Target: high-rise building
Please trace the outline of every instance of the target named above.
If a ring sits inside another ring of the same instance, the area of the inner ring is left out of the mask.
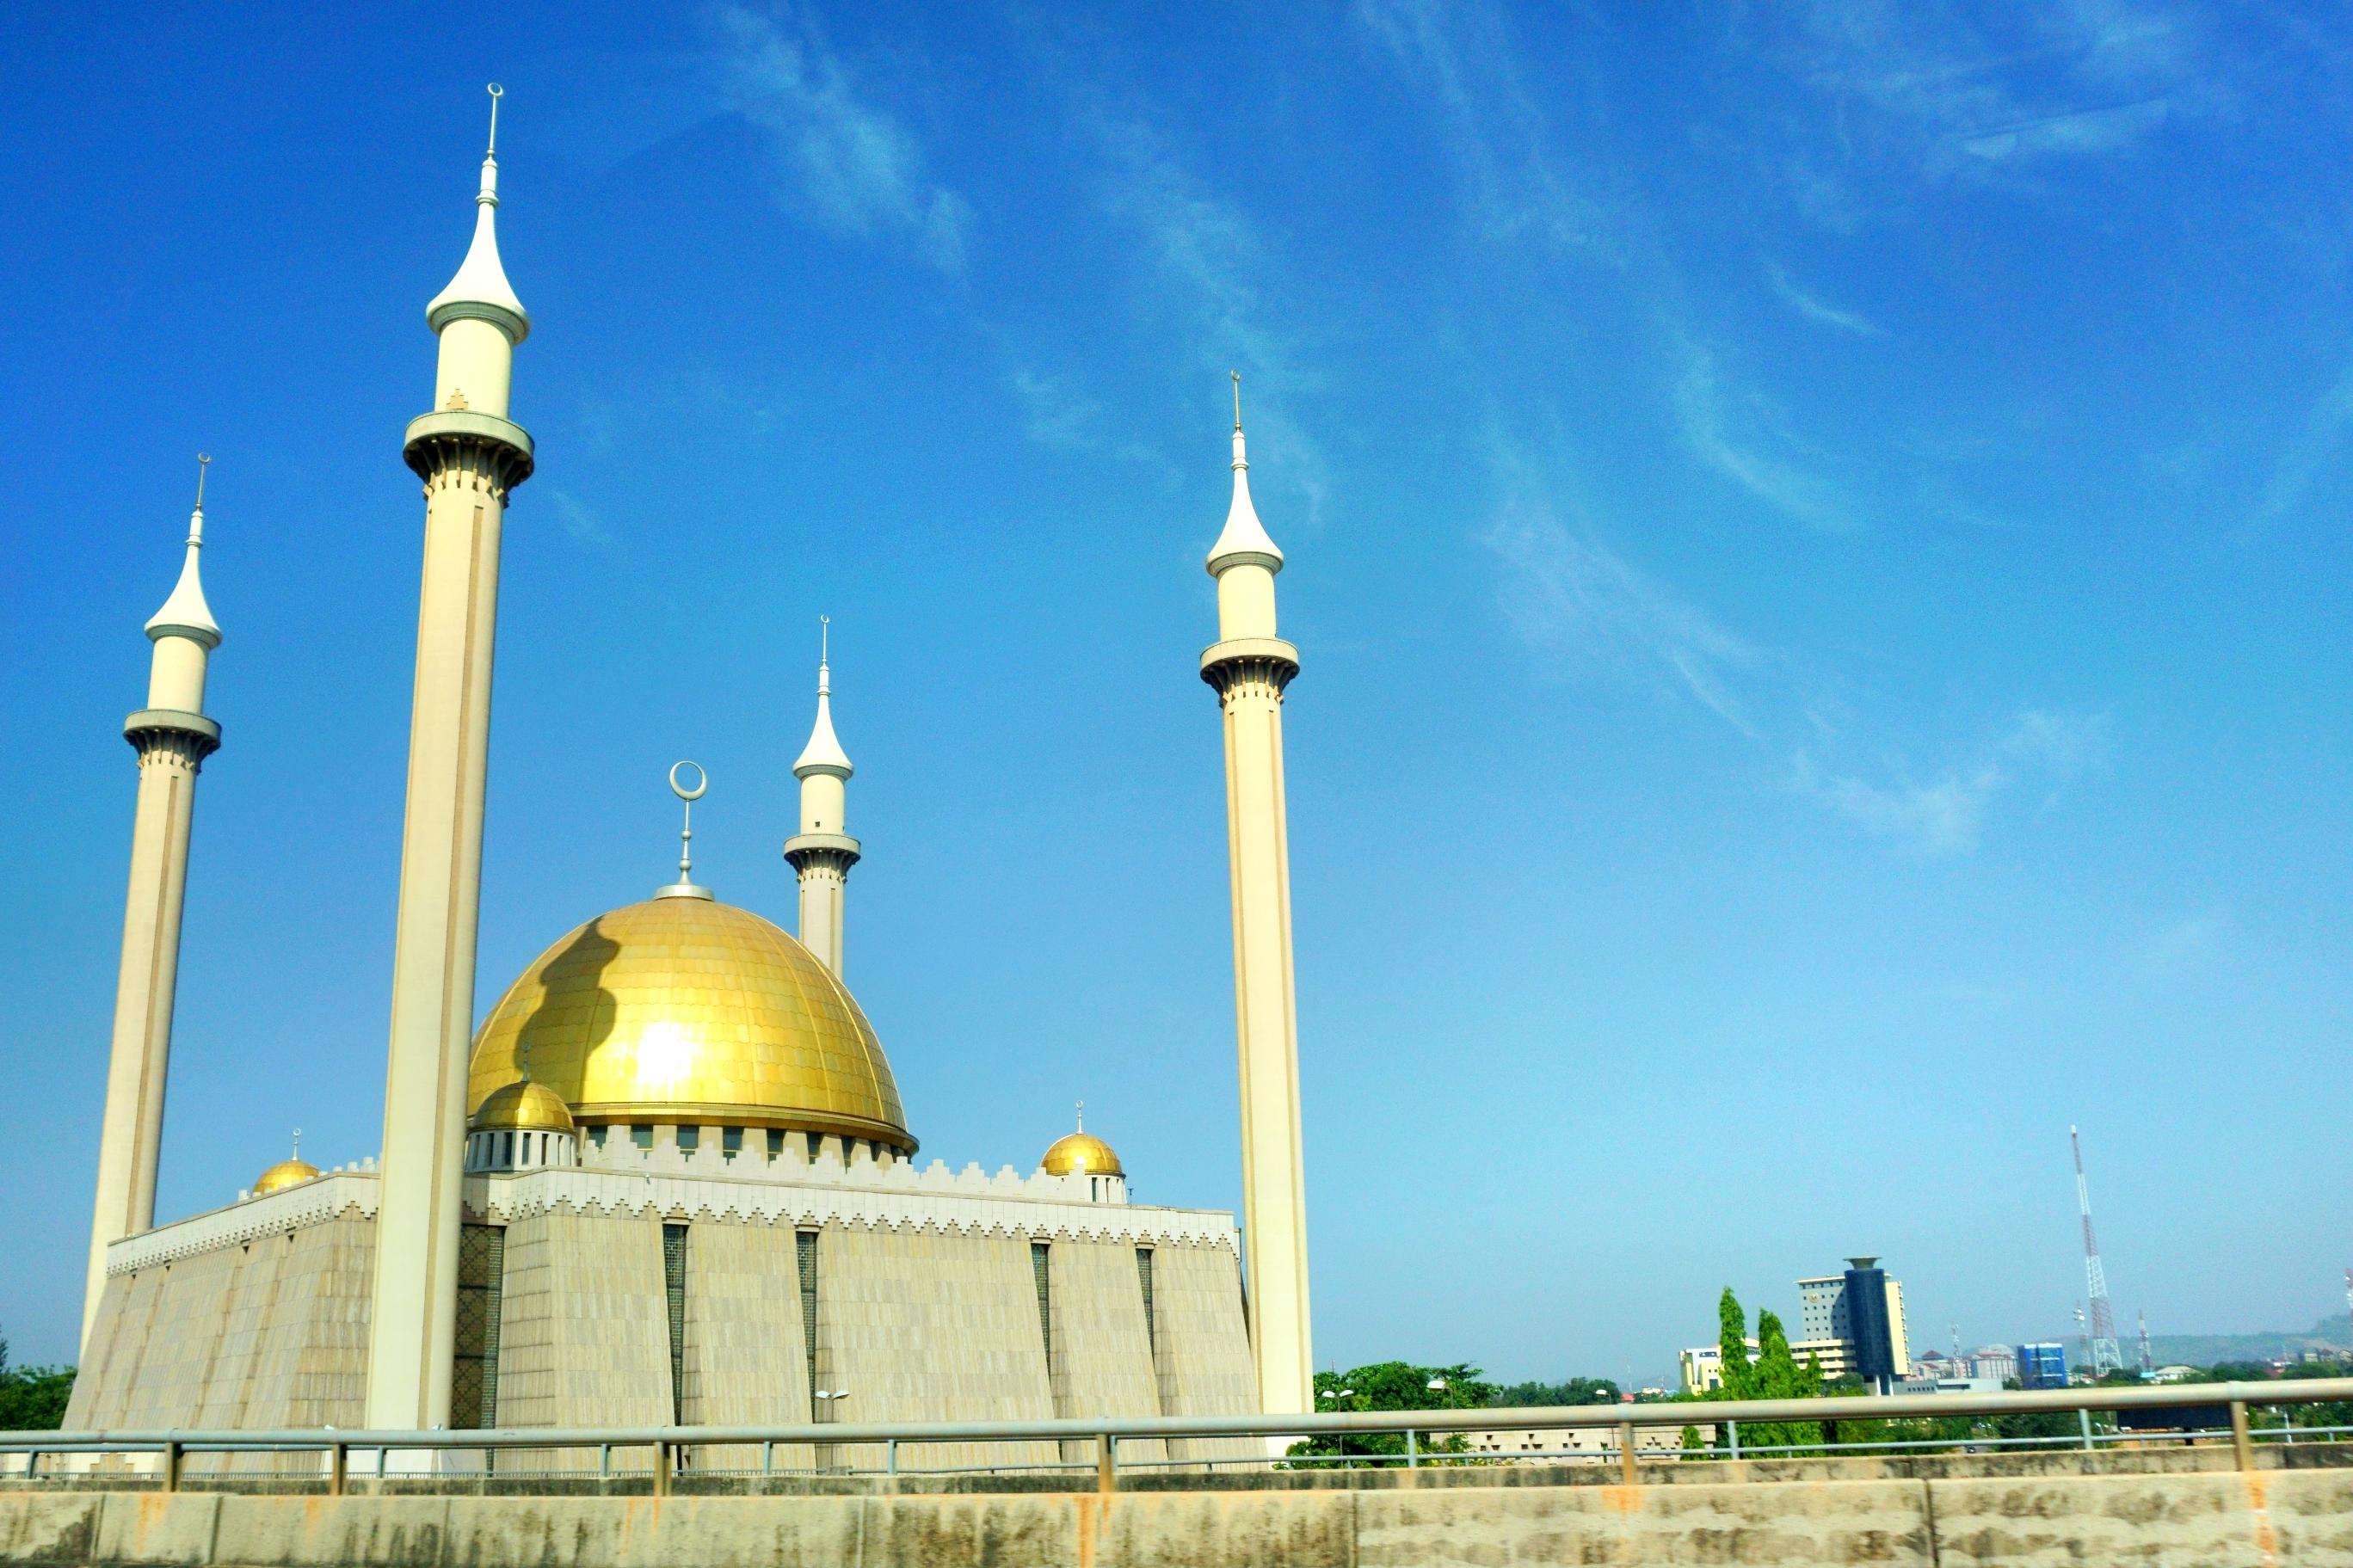
[[[2020,1364],[2015,1348],[2002,1345],[1979,1346],[1968,1359],[1970,1366],[1969,1375],[2004,1382],[2020,1376]]]
[[[1910,1372],[1901,1284],[1877,1267],[1876,1258],[1862,1257],[1850,1259],[1850,1268],[1841,1274],[1798,1280],[1802,1336],[1791,1348],[1802,1362],[1807,1350],[1818,1358],[1827,1378],[1852,1373],[1883,1392]]]
[[[2063,1343],[2056,1342],[2022,1343],[2016,1350],[2017,1376],[2021,1387],[2026,1389],[2062,1388],[2068,1386],[2069,1372]]]

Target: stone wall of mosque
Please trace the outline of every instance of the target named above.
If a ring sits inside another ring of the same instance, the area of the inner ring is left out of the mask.
[[[495,1237],[475,1299],[460,1301],[461,1389],[455,1420],[512,1426],[793,1424],[809,1420],[1022,1420],[1095,1415],[1240,1414],[1256,1406],[1230,1215],[1088,1201],[1082,1180],[862,1160],[760,1161],[754,1170],[662,1144],[611,1150],[603,1164],[466,1179],[469,1237]],[[365,1169],[343,1171],[116,1243],[88,1360],[67,1419],[76,1428],[249,1428],[361,1425],[376,1181]],[[1092,1460],[1038,1445],[902,1447],[902,1468]],[[777,1465],[881,1463],[881,1454],[778,1449]],[[758,1464],[757,1449],[742,1445],[695,1456],[706,1467]],[[511,1462],[548,1468],[594,1465],[594,1452]],[[1210,1458],[1203,1444],[1170,1443],[1167,1458]],[[1163,1457],[1150,1445],[1129,1449],[1131,1463]]]
[[[142,1267],[111,1273],[66,1419],[68,1427],[153,1430],[163,1428],[266,1429],[362,1425],[374,1221],[354,1204],[332,1213],[315,1203],[284,1204],[268,1229],[233,1235],[199,1252],[166,1247]],[[284,1463],[269,1456],[192,1456],[194,1468],[267,1467]]]

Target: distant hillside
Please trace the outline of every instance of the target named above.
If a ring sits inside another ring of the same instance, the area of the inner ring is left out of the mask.
[[[2312,1350],[2353,1354],[2353,1322],[2339,1312],[2324,1318],[2308,1331],[2301,1333],[2279,1331],[2216,1335],[2151,1334],[2151,1352],[2158,1364],[2211,1365],[2225,1361],[2267,1361]],[[2122,1345],[2128,1362],[2137,1360],[2137,1343],[2128,1338]],[[2063,1341],[2070,1348],[2072,1361],[2075,1342],[2071,1338]]]

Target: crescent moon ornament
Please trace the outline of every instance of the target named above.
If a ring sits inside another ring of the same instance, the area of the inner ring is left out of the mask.
[[[669,784],[672,791],[681,800],[691,803],[702,797],[707,789],[708,784],[707,773],[699,763],[682,760],[673,764],[669,773]],[[693,768],[698,782],[691,790],[680,782],[681,769]]]

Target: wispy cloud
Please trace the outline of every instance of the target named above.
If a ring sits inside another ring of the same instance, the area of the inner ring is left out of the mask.
[[[2221,952],[2229,925],[2228,911],[2216,907],[2175,921],[2158,931],[2147,942],[2141,955],[2143,967],[2153,974],[2168,977],[2206,964]]]
[[[1859,314],[1829,305],[1798,287],[1778,263],[1767,263],[1767,272],[1776,295],[1801,316],[1815,322],[1860,336],[1883,336],[1883,329]]]
[[[1485,542],[1506,568],[1504,601],[1514,625],[1531,646],[1555,652],[1572,648],[1663,678],[1751,739],[1759,735],[1734,688],[1741,671],[1755,662],[1755,650],[1610,548],[1586,520],[1565,518],[1550,492],[1518,458],[1499,446],[1495,465],[1504,485],[1504,496],[1485,534]]]
[[[1727,402],[1719,380],[1715,355],[1704,348],[1687,343],[1684,368],[1673,397],[1684,440],[1703,461],[1778,510],[1814,530],[1831,533],[1852,532],[1859,525],[1852,505],[1837,485],[1793,460],[1764,449],[1767,435],[1759,427],[1754,402],[1738,408]]]
[[[1240,210],[1210,190],[1190,172],[1162,133],[1139,115],[1119,111],[1099,99],[1088,107],[1082,118],[1105,156],[1109,174],[1102,187],[1102,202],[1112,215],[1126,222],[1142,240],[1142,259],[1149,279],[1145,306],[1173,326],[1186,357],[1208,384],[1219,387],[1228,368],[1240,368],[1250,383],[1245,405],[1253,446],[1253,487],[1293,491],[1304,500],[1307,522],[1321,523],[1331,494],[1330,468],[1319,444],[1291,414],[1299,396],[1315,384],[1313,360],[1299,346],[1296,310],[1280,310],[1269,301],[1291,293],[1285,268]],[[1273,461],[1259,464],[1261,450]]]
[[[597,512],[586,503],[567,490],[557,489],[548,492],[557,518],[567,533],[580,542],[603,547],[609,547],[617,542],[616,537]]]
[[[1551,144],[1546,113],[1527,88],[1504,13],[1489,5],[1443,4],[1439,0],[1358,0],[1354,17],[1432,97],[1451,154],[1461,168],[1478,222],[1487,237],[1500,240],[1534,239],[1555,250],[1616,250],[1615,227],[1596,202],[1573,185]]]
[[[828,46],[813,16],[786,6],[770,16],[732,5],[717,14],[730,49],[724,64],[733,108],[769,136],[786,203],[834,233],[902,244],[944,272],[961,269],[972,212],[964,198],[932,177],[920,142],[897,119],[862,94],[849,68]]]
[[[1788,151],[1791,188],[1819,211],[1853,202],[1855,183],[1887,178],[1927,182],[2022,180],[2031,169],[2128,151],[2154,138],[2178,115],[2209,108],[2226,94],[2211,31],[2189,6],[2160,0],[1995,0],[1968,7],[1911,0],[1813,0],[1809,4],[1757,8],[1736,33],[1816,93],[1820,118],[1799,122]]]
[[[1871,832],[1907,845],[1926,856],[1939,857],[1966,853],[1978,846],[1989,810],[1998,798],[2021,788],[2040,791],[2043,810],[2054,805],[2067,785],[2105,761],[2108,750],[2106,717],[2031,710],[2018,715],[2003,733],[1976,755],[1922,778],[1893,760],[1879,779],[1831,767],[1810,746],[1799,749],[1791,758],[1791,777],[1798,790],[1828,805]]]
[[[1050,447],[1074,449],[1092,445],[1092,432],[1102,413],[1101,404],[1076,386],[1070,377],[1040,371],[1026,365],[1015,365],[1007,375],[1022,412],[1025,435],[1032,441]]]
[[[2274,517],[2292,510],[2302,501],[2316,477],[2332,463],[2342,459],[2349,444],[2353,446],[2353,365],[2349,365],[2314,404],[2277,459],[2262,496],[2265,511]]]

